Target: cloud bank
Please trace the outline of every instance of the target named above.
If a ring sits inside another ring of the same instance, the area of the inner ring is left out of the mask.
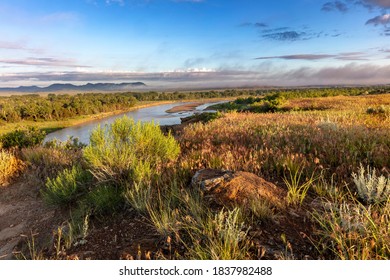
[[[144,82],[148,85],[158,88],[199,88],[245,86],[263,86],[267,85],[282,86],[317,85],[347,85],[370,84],[390,84],[390,65],[383,66],[371,64],[363,64],[352,63],[339,67],[324,67],[319,69],[312,67],[305,67],[289,70],[282,70],[271,67],[260,67],[256,70],[246,71],[231,70],[227,69],[179,71],[150,73],[132,72],[97,72],[79,71],[47,72],[38,74],[30,72],[0,75],[0,82],[16,82],[29,80],[35,82],[44,82],[48,83],[57,82],[83,82],[126,81],[137,81]]]
[[[349,53],[331,54],[295,54],[291,55],[273,56],[268,56],[258,57],[254,59],[259,60],[278,59],[291,60],[303,60],[314,61],[324,59],[350,60],[353,61],[364,60],[368,60],[368,58],[366,54],[362,52],[347,52]]]

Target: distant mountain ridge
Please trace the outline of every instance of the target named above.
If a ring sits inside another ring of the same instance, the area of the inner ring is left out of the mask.
[[[133,82],[131,83],[88,83],[84,85],[74,85],[70,83],[63,84],[59,83],[56,83],[46,87],[30,86],[22,86],[13,88],[9,87],[5,88],[0,88],[0,92],[24,92],[28,93],[45,92],[70,91],[120,91],[132,90],[136,87],[143,87],[147,85],[142,82]]]

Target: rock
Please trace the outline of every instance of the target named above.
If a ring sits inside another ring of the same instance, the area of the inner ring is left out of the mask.
[[[198,187],[207,195],[211,195],[216,202],[223,205],[248,205],[257,200],[265,200],[275,207],[281,205],[284,196],[283,191],[275,185],[252,173],[246,172],[235,172],[223,170],[208,169],[198,170],[192,179],[192,187]]]
[[[192,179],[191,184],[194,186],[200,187],[201,190],[206,192],[210,192],[210,191],[221,183],[230,181],[233,177],[233,173],[230,171],[219,170],[213,169],[203,169],[196,172]]]

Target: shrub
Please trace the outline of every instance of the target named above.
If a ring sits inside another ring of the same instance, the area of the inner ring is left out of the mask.
[[[179,146],[171,135],[164,136],[157,124],[136,122],[128,117],[124,117],[117,120],[111,125],[104,128],[98,127],[90,134],[90,145],[84,149],[84,156],[91,167],[91,171],[96,178],[101,182],[105,182],[110,181],[117,185],[128,185],[129,183],[148,181],[152,175],[158,173],[163,164],[167,164],[171,160],[176,159],[179,153]]]
[[[0,140],[2,143],[3,147],[7,149],[10,148],[15,147],[22,148],[36,146],[42,144],[43,141],[46,135],[46,133],[34,127],[31,127],[26,130],[22,130],[18,129],[14,131],[8,133],[1,136]]]
[[[361,164],[358,174],[352,173],[353,180],[356,186],[358,191],[358,195],[364,202],[369,204],[374,203],[388,201],[390,194],[390,178],[387,179],[382,175],[378,177],[376,174],[376,170],[369,167],[367,167],[367,174],[365,174],[365,169]]]
[[[70,169],[66,169],[59,173],[57,177],[53,179],[48,178],[46,184],[46,188],[41,190],[41,194],[46,202],[51,205],[66,205],[74,201],[84,190],[83,188],[87,182],[91,179],[88,173],[79,166],[74,166]]]
[[[369,107],[366,111],[367,114],[376,115],[384,116],[389,115],[390,115],[390,108],[386,108],[386,107],[382,105],[383,106],[373,107]]]
[[[220,112],[219,111],[215,112],[204,112],[199,114],[195,114],[186,118],[184,118],[185,121],[198,122],[206,123],[222,117],[224,115]]]
[[[87,146],[83,143],[81,143],[77,137],[70,136],[66,141],[61,141],[55,138],[51,140],[46,142],[44,145],[45,148],[59,148],[67,150],[77,150],[83,148]]]
[[[24,165],[22,161],[18,159],[10,152],[3,150],[0,149],[0,186],[6,184],[9,180],[20,172]]]
[[[99,186],[95,188],[90,192],[88,194],[86,198],[87,204],[91,207],[93,212],[99,214],[111,213],[114,212],[122,207],[124,203],[124,198],[121,193],[117,188],[110,186],[102,185],[104,186]]]

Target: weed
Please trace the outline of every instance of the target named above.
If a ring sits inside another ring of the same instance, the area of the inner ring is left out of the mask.
[[[285,234],[284,233],[280,236],[282,243],[283,241],[284,247],[285,247],[283,252],[282,252],[276,257],[281,260],[295,260],[295,258],[292,247],[291,243],[288,240]]]
[[[298,168],[294,170],[289,169],[288,167],[289,173],[289,178],[287,179],[286,177],[283,179],[288,189],[287,196],[287,200],[288,204],[295,205],[295,206],[299,205],[303,205],[302,204],[306,196],[309,189],[313,184],[315,182],[314,175],[314,174],[304,182],[303,183],[301,178],[303,171],[303,166],[302,168]]]
[[[163,196],[159,194],[156,200],[150,201],[146,205],[146,209],[149,216],[151,222],[154,226],[159,234],[166,237],[173,233],[177,233],[180,228],[180,224],[179,220],[180,214],[178,208],[176,208],[172,200],[172,197]]]
[[[64,230],[62,230],[62,234],[64,242],[65,248],[68,249],[73,246],[82,245],[86,243],[86,237],[88,236],[89,224],[90,215],[90,211],[80,208],[74,211],[70,216],[70,220],[66,222],[66,226]]]
[[[324,174],[321,174],[318,181],[314,184],[313,185],[313,189],[315,192],[320,198],[327,199],[333,202],[338,202],[342,201],[345,197],[346,193],[338,186],[336,184],[334,180],[334,176],[331,176],[331,177],[330,181],[327,181],[324,176]]]
[[[131,187],[127,188],[127,189],[124,194],[126,200],[133,208],[142,213],[146,212],[147,208],[147,206],[149,203],[151,192],[151,188],[150,184],[138,183],[134,183]]]
[[[184,228],[190,239],[189,245],[185,245],[188,250],[187,256],[189,259],[212,260],[238,260],[248,258],[249,254],[250,245],[247,239],[247,233],[244,229],[244,224],[242,214],[240,208],[236,208],[232,210],[225,210],[223,209],[214,215],[210,212],[202,219],[197,221],[189,217],[188,216]]]
[[[389,199],[390,195],[390,177],[386,179],[383,175],[377,177],[375,168],[367,167],[367,174],[365,174],[366,170],[361,164],[358,174],[352,173],[353,180],[357,188],[359,197],[366,203],[372,204],[373,203],[380,203],[385,201]]]
[[[376,206],[365,206],[356,201],[351,203],[343,202],[336,204],[328,203],[324,212],[315,212],[313,216],[320,226],[319,234],[322,238],[320,244],[331,251],[339,259],[353,260],[382,259],[390,259],[390,219],[390,199],[385,205],[380,207]]]
[[[18,252],[14,252],[14,253],[17,259],[21,258],[25,260],[45,260],[42,250],[39,250],[36,243],[36,236],[39,234],[31,232],[30,235],[21,235],[22,238],[23,236],[26,240],[27,250],[28,255],[26,255],[22,252],[25,250]]]
[[[253,215],[258,221],[262,222],[266,221],[273,220],[276,216],[270,202],[264,199],[260,199],[256,200],[251,200],[249,207],[249,208]]]

